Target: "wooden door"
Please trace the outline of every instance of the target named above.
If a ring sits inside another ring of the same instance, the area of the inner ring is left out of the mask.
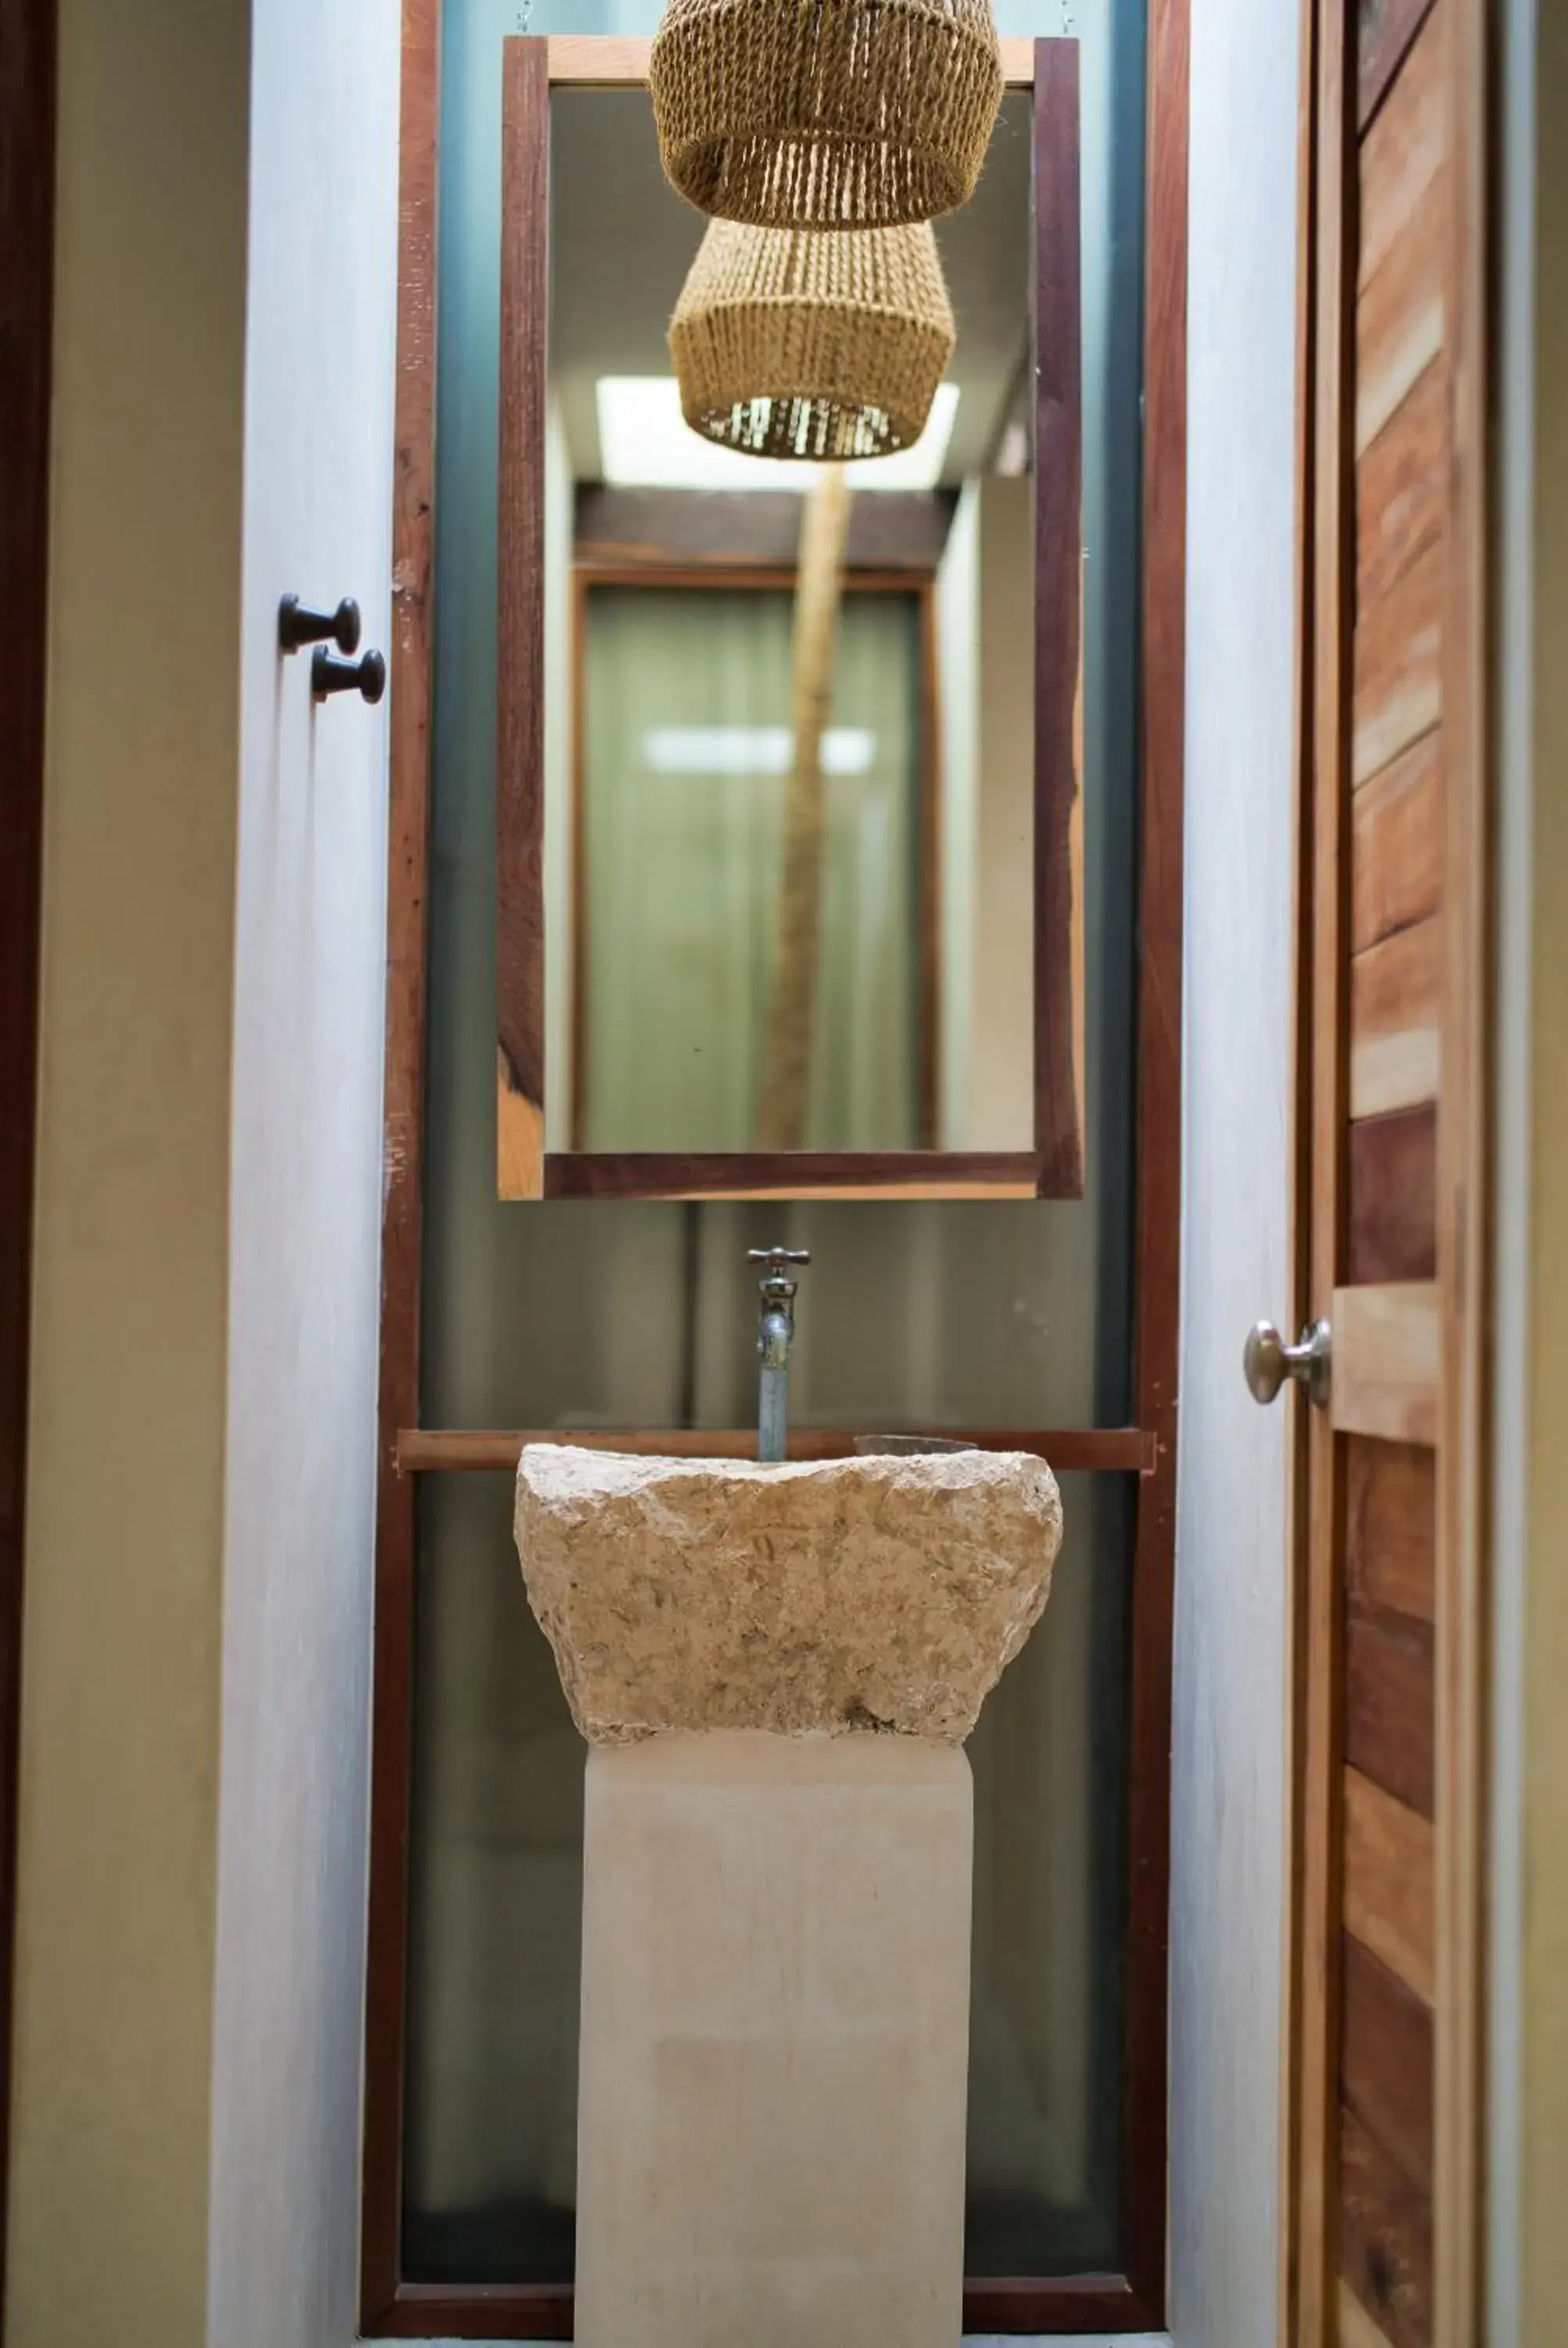
[[[1471,2348],[1481,2339],[1478,1929],[1481,1787],[1481,1494],[1485,1203],[1486,767],[1483,755],[1485,423],[1485,0],[1307,0],[1306,55],[1311,108],[1304,170],[1300,1262],[1303,1320],[1331,1324],[1331,1370],[1322,1407],[1300,1398],[1296,1630],[1286,2322],[1290,2348]]]

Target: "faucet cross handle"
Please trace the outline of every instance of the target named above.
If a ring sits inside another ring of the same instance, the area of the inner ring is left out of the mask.
[[[748,1262],[767,1267],[758,1283],[765,1306],[770,1301],[784,1303],[787,1310],[797,1292],[798,1282],[792,1274],[792,1268],[810,1264],[809,1251],[775,1248],[748,1250]]]
[[[774,1247],[764,1249],[752,1249],[748,1251],[748,1261],[769,1265],[775,1273],[781,1267],[788,1265],[808,1265],[811,1261],[809,1251]]]

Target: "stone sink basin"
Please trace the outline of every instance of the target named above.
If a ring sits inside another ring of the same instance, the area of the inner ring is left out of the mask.
[[[767,1465],[747,1460],[648,1457],[550,1444],[524,1447],[517,1484],[515,1533],[529,1601],[553,1650],[575,1720],[591,1744],[613,1746],[668,1732],[743,1728],[795,1735],[886,1732],[959,1744],[973,1729],[984,1699],[1044,1611],[1061,1535],[1061,1497],[1050,1468],[1034,1455],[960,1450]]]

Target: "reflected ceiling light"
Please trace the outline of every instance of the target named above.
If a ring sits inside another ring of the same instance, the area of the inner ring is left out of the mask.
[[[673,775],[787,775],[793,768],[794,738],[790,727],[694,726],[651,728],[642,738],[644,766],[652,772]],[[822,772],[830,776],[853,776],[870,772],[876,757],[876,737],[868,728],[830,727],[823,735],[821,752]]]
[[[718,221],[710,224],[677,304],[668,336],[687,424],[706,438],[750,455],[794,460],[842,462],[895,453],[919,441],[955,345],[956,328],[934,233],[929,225],[828,233],[753,228]]]
[[[795,460],[774,460],[739,454],[690,431],[682,417],[680,387],[674,376],[603,376],[595,385],[603,480],[611,485],[705,490],[805,490],[819,469]],[[927,427],[915,446],[892,456],[845,467],[851,487],[858,490],[917,491],[933,489],[940,481],[959,401],[958,386],[945,382],[937,390]]]
[[[651,56],[650,82],[666,175],[682,194],[712,217],[774,227],[876,227],[925,221],[964,204],[973,191],[1000,105],[1004,77],[990,0],[670,0]]]

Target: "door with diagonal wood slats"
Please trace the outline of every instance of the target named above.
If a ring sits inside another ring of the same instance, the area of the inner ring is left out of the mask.
[[[1286,2332],[1293,2348],[1475,2348],[1480,2331],[1481,1484],[1485,1211],[1484,983],[1488,879],[1485,736],[1485,0],[1306,0],[1310,121],[1304,151],[1303,335],[1300,1300],[1304,1322],[1329,1321],[1333,1352],[1325,1407],[1295,1401],[1299,1416]]]

